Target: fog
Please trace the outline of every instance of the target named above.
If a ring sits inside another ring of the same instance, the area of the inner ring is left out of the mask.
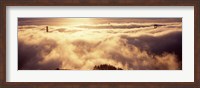
[[[49,33],[44,29],[47,25],[22,25],[18,26],[18,70],[54,70],[57,68],[75,70],[92,70],[95,65],[105,64],[109,64],[126,70],[177,70],[182,69],[182,22],[155,23],[151,22],[147,23],[135,23],[113,23],[91,24],[83,24],[72,26],[61,26],[49,25]],[[163,25],[156,28],[154,28],[153,24]]]

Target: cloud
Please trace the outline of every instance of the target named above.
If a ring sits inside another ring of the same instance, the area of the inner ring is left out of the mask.
[[[18,59],[19,57],[18,62],[19,60],[18,65],[19,63],[18,68],[21,69],[27,69],[25,68],[32,69],[50,69],[56,67],[60,67],[58,66],[62,63],[57,60],[56,61],[54,60],[49,60],[46,62],[42,64],[39,63],[45,60],[44,59],[45,55],[48,55],[57,45],[55,41],[53,40],[48,40],[42,39],[44,40],[39,41],[39,46],[34,44],[26,44],[25,42],[21,41],[18,42]],[[22,67],[25,66],[26,66],[26,68]]]
[[[19,29],[25,27],[19,27],[18,36],[18,69],[23,70],[23,69],[34,70],[41,69],[46,70],[57,69],[55,68],[78,70],[80,69],[85,70],[91,70],[96,65],[105,64],[109,64],[123,69],[144,70],[153,70],[157,69],[164,70],[172,69],[174,70],[182,68],[181,64],[182,54],[182,29],[176,26],[181,25],[181,23],[175,23],[173,24],[165,24],[166,26],[159,27],[155,29],[152,27],[146,27],[138,28],[123,30],[125,29],[106,29],[102,30],[96,29],[89,30],[81,28],[74,29],[70,29],[70,27],[62,28],[64,27],[56,27],[56,26],[52,28],[53,31],[48,33],[43,30],[40,30],[41,26],[39,26],[33,29],[31,28],[28,30],[21,30]],[[133,24],[127,24],[124,26],[121,24],[115,24],[125,27]],[[149,23],[144,25],[150,25]],[[175,27],[169,27],[173,25]]]
[[[96,29],[127,29],[136,28],[149,27],[153,25],[148,25],[134,24],[123,25],[125,24],[122,25],[116,24],[106,24],[102,25],[86,25],[78,26],[82,28]]]
[[[130,44],[134,45],[138,47],[142,50],[145,51],[149,51],[149,52],[154,54],[158,54],[158,55],[163,53],[166,52],[171,53],[175,53],[179,58],[179,60],[182,60],[182,32],[180,31],[174,31],[170,33],[165,35],[157,36],[143,35],[139,37],[122,36],[122,38],[126,39],[128,44]]]

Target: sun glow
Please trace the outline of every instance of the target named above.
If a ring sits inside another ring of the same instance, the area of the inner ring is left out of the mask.
[[[64,20],[67,20],[65,21],[66,23],[67,24],[73,26],[79,25],[92,24],[94,21],[94,19],[86,18],[69,18]]]

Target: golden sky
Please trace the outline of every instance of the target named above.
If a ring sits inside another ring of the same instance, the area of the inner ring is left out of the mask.
[[[140,23],[149,23],[154,22],[158,23],[175,22],[181,22],[181,18],[18,18],[18,21],[19,25],[69,25],[90,24],[97,24],[101,23],[99,24],[106,23],[127,23],[131,22]]]

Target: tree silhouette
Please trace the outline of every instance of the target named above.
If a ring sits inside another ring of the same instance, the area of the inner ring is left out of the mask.
[[[94,66],[93,70],[124,70],[121,68],[117,68],[111,65],[107,64],[100,64],[102,65]]]

